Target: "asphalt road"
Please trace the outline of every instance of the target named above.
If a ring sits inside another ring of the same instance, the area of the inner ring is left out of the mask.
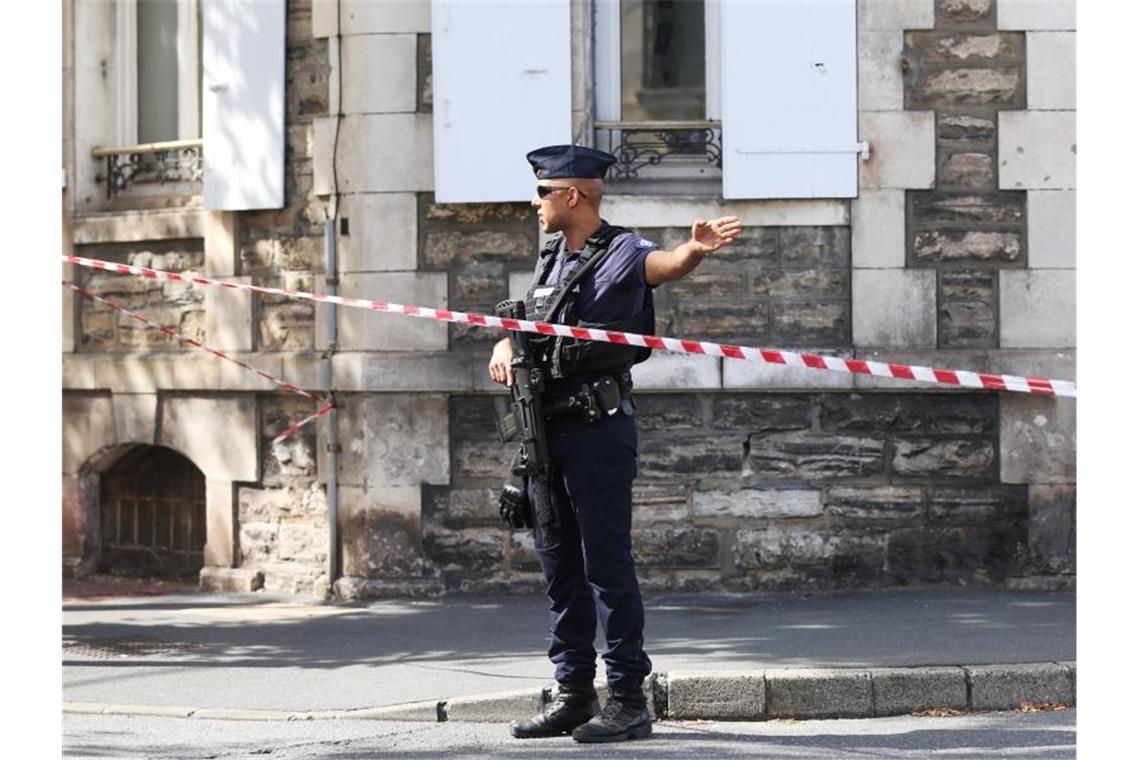
[[[769,760],[815,760],[868,757],[891,760],[915,760],[935,756],[942,760],[1054,760],[1076,758],[1076,708],[1054,712],[1024,713],[980,713],[951,717],[899,717],[882,719],[750,722],[657,722],[651,739],[612,745],[580,746],[568,738],[521,741],[510,738],[503,724],[443,723],[390,723],[366,721],[251,722],[121,716],[64,715],[64,758],[145,758],[149,760],[267,760],[361,760],[368,758],[574,757],[607,758],[651,757],[656,760],[758,758]]]

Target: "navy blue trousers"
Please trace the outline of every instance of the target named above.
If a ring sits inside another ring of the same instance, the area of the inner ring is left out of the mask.
[[[601,656],[606,663],[608,685],[620,689],[639,689],[652,664],[643,650],[644,611],[631,552],[632,483],[637,471],[637,437],[634,419],[620,412],[594,424],[577,415],[551,421],[546,429],[553,470],[552,489],[561,524],[547,545],[535,529],[536,552],[548,586],[550,609],[550,645],[548,654],[556,669],[556,680],[563,685],[581,685],[594,681],[596,670],[595,636],[600,621],[606,643]]]

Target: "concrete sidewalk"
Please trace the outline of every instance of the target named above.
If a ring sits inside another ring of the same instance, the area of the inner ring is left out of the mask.
[[[537,708],[553,679],[545,657],[546,603],[542,597],[463,597],[320,605],[287,597],[189,594],[73,601],[64,605],[63,647],[65,707],[72,712],[111,712],[275,719],[350,717],[439,720],[504,720]],[[1075,703],[1075,600],[1073,595],[941,588],[828,594],[647,595],[646,647],[656,671],[649,684],[659,716],[688,718],[857,717],[943,707],[958,709],[1006,709],[1024,701]]]

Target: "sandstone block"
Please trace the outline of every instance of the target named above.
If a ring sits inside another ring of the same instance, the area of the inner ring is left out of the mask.
[[[151,444],[155,443],[157,406],[157,395],[152,393],[136,394],[115,393],[112,398],[116,436],[119,443],[129,442]]]
[[[931,270],[890,269],[886,270],[853,270],[852,275],[852,312],[853,340],[856,346],[886,346],[915,348],[936,346],[936,273]]]
[[[1075,189],[1076,175],[1075,111],[1001,111],[999,115],[998,161],[999,165],[999,188],[1004,189]]]
[[[417,192],[433,190],[433,137],[431,116],[427,114],[388,114],[348,115],[342,121],[337,156],[337,171],[341,192]],[[319,162],[320,154],[314,153],[314,172]],[[328,155],[331,161],[331,149]]]
[[[959,667],[921,667],[917,668],[893,668],[871,669],[875,716],[901,715],[933,708],[968,709],[966,673]]]
[[[1001,346],[1012,348],[1065,348],[1075,346],[1076,341],[1075,314],[1075,270],[1041,270],[1023,271],[1002,271],[999,277],[1001,324]]]
[[[417,486],[423,483],[447,485],[450,478],[447,402],[444,396],[425,394],[403,394],[388,393],[349,398],[338,415],[341,445],[344,451],[340,459],[340,479],[344,484],[365,485],[371,488],[382,486]]]
[[[872,189],[891,188],[932,188],[935,181],[935,119],[932,111],[886,111],[882,112],[863,112],[859,114],[859,135],[870,143],[870,159],[860,162],[860,188]]]
[[[316,196],[326,196],[332,193],[333,188],[332,175],[332,162],[334,141],[336,137],[336,125],[337,119],[333,117],[315,117],[312,123],[312,168],[313,172],[312,191]],[[339,142],[337,145],[339,153]]]
[[[646,361],[633,367],[632,372],[635,389],[650,390],[703,389],[720,387],[721,361],[720,357],[709,357],[675,354],[663,351],[657,351]]]
[[[988,355],[985,351],[945,350],[920,350],[916,351],[899,349],[877,350],[856,350],[857,357],[862,360],[940,368],[948,368],[978,372],[988,372]],[[959,393],[966,394],[974,391],[959,387],[860,374],[854,376],[855,388],[859,390],[868,389],[888,389],[909,392],[928,392],[936,389],[940,392]]]
[[[813,389],[817,388],[830,389],[846,389],[854,387],[854,375],[833,371],[823,371],[807,368],[761,362],[726,359],[723,365],[723,383],[725,389]],[[830,356],[851,357],[850,348],[819,348],[819,353]]]
[[[708,200],[694,198],[634,195],[612,195],[606,194],[605,205],[607,219],[621,220],[622,225],[647,233],[653,228],[666,227],[679,227],[686,239],[693,220],[698,217],[711,218],[726,215],[738,215],[744,226],[744,231],[731,247],[717,254],[738,250],[743,242],[747,248],[750,229],[768,234],[759,234],[753,241],[767,241],[776,235],[776,227],[788,225],[843,225],[848,223],[845,202],[831,199],[809,199],[775,200],[758,203],[751,201],[725,201],[712,204]],[[652,239],[670,248],[670,241],[649,235]]]
[[[1027,511],[1025,490],[1017,487],[983,488],[952,488],[939,487],[929,489],[929,518],[932,524],[949,525],[982,526],[1004,523],[1024,523]]]
[[[522,229],[496,230],[466,230],[445,229],[427,231],[424,236],[424,248],[423,259],[426,267],[436,269],[452,269],[464,267],[474,261],[479,262],[490,261],[522,265],[533,262],[535,255],[531,234]]]
[[[253,329],[254,314],[253,294],[247,291],[234,290],[218,287],[209,287],[205,294],[205,340],[210,346],[226,352],[254,350]],[[227,277],[220,280],[248,285],[252,283],[252,277]]]
[[[859,197],[852,200],[851,244],[852,264],[853,268],[902,268],[905,264],[905,191],[888,189],[867,189],[861,191]]]
[[[970,225],[980,223],[1017,229],[1026,218],[1025,194],[1015,192],[987,193],[983,195],[965,195],[957,193],[921,192],[908,193],[908,200],[914,222],[924,228],[945,225]]]
[[[888,431],[893,432],[909,432],[920,431],[924,428],[925,406],[930,400],[926,397],[914,397],[880,394],[839,394],[821,397],[819,402],[820,412],[819,416],[820,426],[824,431],[861,432]]]
[[[935,25],[934,3],[922,2],[913,2],[909,0],[858,0],[857,16],[861,30],[884,30],[929,29]]]
[[[903,78],[899,61],[903,51],[903,35],[897,30],[860,30],[858,37],[858,101],[860,110],[871,111],[901,111],[903,107]]]
[[[765,519],[818,516],[823,513],[819,490],[808,490],[742,489],[738,491],[693,491],[693,517],[737,517],[749,519]]]
[[[971,694],[971,710],[1008,710],[1017,708],[1022,702],[1050,702],[1070,705],[1074,700],[1073,688],[1067,667],[1054,663],[974,666],[965,666]]]
[[[412,271],[416,269],[417,247],[417,210],[415,194],[410,193],[349,194],[342,198],[340,216],[349,220],[349,235],[338,237],[338,265],[342,273],[393,271]]]
[[[1050,350],[1004,349],[990,352],[990,368],[992,372],[1026,377],[1049,378],[1068,380],[1076,380],[1076,359],[1074,350]]]
[[[842,268],[848,266],[850,261],[850,229],[846,226],[786,226],[779,229],[780,262],[786,267],[823,267]]]
[[[417,104],[416,83],[416,34],[371,34],[344,37],[342,41],[343,101],[343,112],[356,114],[385,113],[414,113]]]
[[[765,671],[768,687],[768,716],[774,718],[812,719],[869,717],[874,713],[871,672],[862,670],[814,669],[776,669]]]
[[[1024,83],[1019,66],[996,68],[962,68],[934,69],[923,73],[913,87],[908,87],[906,91],[906,104],[908,109],[928,108],[932,107],[981,106],[1014,108],[1024,101]]]
[[[431,29],[431,4],[416,0],[388,0],[380,4],[372,0],[341,0],[341,31],[343,35],[364,35],[390,33],[429,33]],[[333,37],[337,34],[337,3],[327,0],[313,0],[312,5],[312,34],[314,38]]]
[[[829,303],[817,301],[813,303],[775,303],[771,305],[770,339],[780,345],[793,346],[823,346],[849,343],[850,329],[850,306],[846,301]],[[844,289],[846,285],[846,277],[841,275]]]
[[[501,565],[504,552],[504,535],[501,529],[468,529],[457,531],[429,530],[424,533],[424,546],[426,557],[441,570],[471,574],[481,573],[485,574]]]
[[[232,479],[211,478],[207,473],[206,484],[206,541],[204,549],[204,564],[209,567],[230,568],[235,567],[235,494]]]
[[[212,277],[224,277],[237,275],[238,254],[240,247],[239,237],[238,216],[232,211],[223,211],[205,210],[203,214],[203,225],[205,265],[205,275]]]
[[[1049,110],[1054,109],[1071,110],[1076,108],[1076,34],[1072,32],[1027,32],[1026,36],[1027,76],[1027,108],[1034,110]]]
[[[207,566],[200,571],[199,580],[200,588],[204,591],[219,593],[239,593],[256,591],[262,588],[264,581],[262,571],[244,568],[234,568],[212,567]]]
[[[675,484],[634,483],[632,498],[633,512],[632,518],[634,526],[675,525],[687,519],[689,510],[689,490],[685,485]]]
[[[1071,484],[1076,482],[1076,405],[1072,400],[1030,396],[1025,394],[1004,394],[1001,398],[1001,482],[1007,483],[1052,484]]]
[[[771,526],[757,530],[739,530],[735,532],[733,550],[733,565],[740,569],[771,569],[784,568],[790,564],[798,566],[829,565],[836,553],[836,543],[833,538],[824,535],[816,528]]]
[[[1073,269],[1076,263],[1076,193],[1072,191],[1041,191],[1031,190],[1026,193],[1026,203],[1028,218],[1028,261],[1030,269],[1045,268]]]
[[[93,455],[117,442],[114,408],[111,397],[106,395],[95,396],[87,395],[64,394],[62,414],[62,462],[64,474],[75,474]]]
[[[997,28],[1001,30],[1075,30],[1075,0],[1002,0],[998,2],[997,17]]]
[[[419,350],[430,351],[447,350],[447,323],[358,308],[339,308],[338,313],[338,346],[350,351]],[[397,303],[437,308],[447,308],[447,277],[443,273],[413,272],[344,274],[341,279],[341,295],[346,297],[379,299]]]
[[[668,678],[668,718],[676,719],[760,720],[765,714],[765,681],[763,672],[733,671],[701,672],[670,671]]]
[[[231,398],[201,397],[167,397],[163,402],[161,429],[159,433],[159,443],[174,449],[191,459],[207,478],[222,481],[256,481],[259,475],[257,451],[258,447],[258,433],[256,421],[256,400],[251,396],[244,395]]]

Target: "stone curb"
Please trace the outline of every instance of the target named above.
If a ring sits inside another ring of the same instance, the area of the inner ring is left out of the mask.
[[[679,671],[652,674],[645,684],[650,710],[656,719],[742,720],[856,718],[884,717],[940,708],[966,712],[1017,709],[1023,702],[1076,705],[1076,662],[1048,662],[1024,664],[869,668],[788,668],[757,670]],[[64,702],[64,714],[136,715],[201,719],[279,721],[350,719],[426,722],[506,722],[535,713],[550,699],[551,686],[364,709],[308,711],[200,708],[193,707]]]

